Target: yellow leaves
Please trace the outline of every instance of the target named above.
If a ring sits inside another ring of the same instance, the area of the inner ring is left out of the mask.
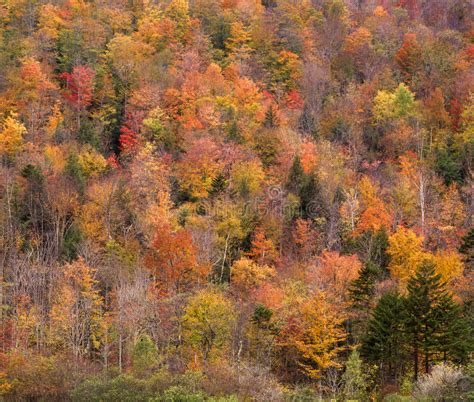
[[[389,268],[392,276],[400,281],[403,286],[405,286],[409,278],[415,274],[420,264],[427,256],[422,247],[423,239],[415,234],[412,230],[404,228],[400,226],[394,234],[389,237],[389,245],[387,252],[390,257],[390,261]]]
[[[78,162],[84,173],[86,177],[92,177],[97,176],[104,171],[105,171],[108,165],[106,160],[103,156],[90,146],[85,146],[83,148],[78,156]]]
[[[346,37],[345,45],[345,49],[350,53],[355,53],[359,52],[362,48],[370,45],[372,38],[372,34],[366,27],[361,27],[356,30]]]
[[[2,372],[0,372],[0,396],[6,395],[10,393],[14,387],[14,383],[9,380],[6,373]]]
[[[233,184],[242,196],[253,195],[258,192],[264,179],[265,175],[261,162],[258,160],[254,160],[247,162],[242,162],[234,166],[231,177]]]
[[[47,144],[44,149],[44,155],[50,164],[54,174],[60,174],[64,169],[66,165],[66,160],[64,151],[61,146]]]
[[[50,340],[58,346],[71,348],[75,355],[78,356],[88,351],[88,348],[96,349],[100,348],[100,339],[104,329],[104,323],[102,309],[103,301],[98,288],[98,281],[94,278],[95,270],[89,267],[82,258],[64,266],[59,280],[50,314],[51,324],[51,335]]]
[[[359,190],[364,204],[370,204],[374,202],[377,198],[377,190],[376,188],[368,176],[363,176],[360,181],[359,184]]]
[[[285,346],[294,346],[301,356],[298,362],[303,371],[310,377],[316,379],[320,377],[321,372],[331,367],[339,367],[337,360],[338,354],[344,350],[345,346],[340,346],[346,338],[346,334],[342,325],[345,318],[328,303],[324,292],[319,292],[300,306],[298,311],[295,317],[289,319],[287,325],[283,328],[282,333],[285,342]]]
[[[436,269],[436,273],[441,275],[444,281],[450,282],[454,279],[459,278],[463,274],[464,266],[460,255],[455,251],[438,251],[433,257]]]
[[[394,94],[389,92],[385,90],[379,90],[374,100],[373,109],[372,108],[374,117],[377,122],[382,122],[394,116],[394,101],[395,97]]]
[[[202,290],[190,298],[183,317],[183,332],[184,338],[189,345],[195,349],[200,351],[204,360],[209,360],[211,351],[218,349],[216,353],[222,351],[226,344],[230,338],[230,333],[235,315],[234,307],[228,299],[221,293],[213,288]]]
[[[395,233],[389,237],[389,245],[387,252],[390,257],[389,268],[392,276],[400,281],[401,286],[403,289],[409,278],[415,274],[423,261],[427,260],[431,260],[435,265],[436,272],[441,275],[443,280],[449,282],[461,276],[464,268],[461,257],[457,252],[447,250],[439,251],[434,255],[428,252],[423,249],[423,238],[416,235],[412,230],[399,227]]]
[[[51,115],[50,115],[46,124],[45,129],[46,139],[51,139],[56,133],[61,124],[63,123],[64,119],[63,113],[61,111],[60,104],[58,101],[54,106]]]
[[[374,99],[372,110],[375,122],[380,123],[390,119],[403,117],[407,117],[414,114],[416,105],[415,99],[415,95],[404,83],[400,83],[396,90],[393,92],[389,92],[385,90],[378,91],[378,92]]]
[[[24,141],[23,137],[27,131],[25,127],[17,118],[16,114],[13,113],[5,119],[2,125],[0,133],[0,154],[4,154],[9,158],[14,158],[16,155],[22,148]]]
[[[109,43],[107,56],[112,62],[117,72],[121,78],[129,82],[137,78],[139,73],[154,52],[153,47],[137,39],[120,34],[117,34]]]
[[[231,57],[241,59],[245,59],[249,58],[252,51],[249,45],[251,39],[251,35],[242,22],[236,21],[231,24],[230,30],[230,34],[229,38],[225,42],[226,46],[231,53]]]
[[[231,269],[231,283],[243,290],[249,290],[257,287],[275,275],[275,270],[272,268],[265,265],[260,265],[249,259],[244,257],[234,262]]]

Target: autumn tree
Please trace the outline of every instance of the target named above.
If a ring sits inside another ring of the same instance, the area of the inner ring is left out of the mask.
[[[293,348],[298,354],[298,364],[303,372],[311,378],[320,378],[324,371],[332,367],[339,367],[338,356],[345,348],[343,345],[346,335],[342,326],[343,318],[341,315],[336,313],[328,302],[324,292],[319,292],[299,306],[298,310],[295,315],[290,316],[281,330],[279,337],[277,341],[280,347]]]
[[[22,146],[24,143],[24,136],[27,130],[21,122],[17,120],[17,115],[14,114],[9,116],[4,120],[0,133],[0,152],[5,157],[9,159],[14,158],[16,154],[20,151]]]
[[[202,281],[206,276],[208,272],[205,267],[201,267],[198,263],[196,257],[196,250],[192,240],[191,234],[185,229],[174,230],[168,225],[164,224],[156,227],[155,234],[150,246],[150,250],[146,259],[146,263],[158,286],[168,292],[181,292],[197,281]]]
[[[208,361],[213,356],[223,352],[229,340],[234,318],[234,311],[231,303],[220,291],[213,289],[203,289],[195,295],[191,297],[186,307],[184,315],[182,319],[184,340],[201,356],[204,362]]]
[[[98,286],[98,282],[94,277],[96,271],[88,266],[82,258],[63,267],[57,290],[50,313],[51,324],[49,338],[52,346],[56,348],[70,349],[76,358],[86,356],[97,352],[100,348],[104,331],[104,301]]]

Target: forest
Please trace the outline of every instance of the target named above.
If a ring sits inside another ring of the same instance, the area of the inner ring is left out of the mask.
[[[167,402],[474,401],[474,4],[469,0],[0,0],[0,401]]]

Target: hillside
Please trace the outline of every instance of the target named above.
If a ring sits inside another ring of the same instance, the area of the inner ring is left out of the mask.
[[[358,401],[470,400],[474,391],[473,335],[474,203],[474,45],[473,4],[464,0],[0,0],[0,399],[7,401]]]

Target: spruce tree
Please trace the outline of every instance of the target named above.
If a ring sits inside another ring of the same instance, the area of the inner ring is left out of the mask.
[[[296,155],[293,160],[293,163],[290,169],[288,179],[286,186],[287,189],[294,194],[299,194],[305,177],[305,174],[302,166],[300,156]]]
[[[274,128],[278,127],[280,123],[278,115],[273,105],[270,105],[268,109],[265,114],[264,125],[264,127],[269,128]]]
[[[358,278],[352,281],[349,288],[349,293],[352,304],[352,308],[356,313],[353,323],[353,335],[355,339],[358,339],[360,335],[364,333],[366,329],[369,315],[374,306],[375,285],[379,270],[375,265],[370,262],[368,262],[360,269]]]
[[[458,362],[464,361],[470,349],[470,339],[467,323],[461,315],[460,309],[454,302],[445,282],[441,281],[441,275],[436,274],[434,262],[426,259],[421,265],[417,272],[408,282],[407,289],[405,326],[413,357],[415,381],[418,377],[420,355],[424,362],[424,371],[428,374],[432,362],[438,360],[448,360]]]
[[[379,270],[372,262],[367,262],[359,271],[358,278],[352,281],[349,289],[349,293],[352,301],[352,307],[357,310],[365,312],[369,312],[372,307],[375,290],[375,285]]]
[[[471,228],[467,235],[462,238],[463,242],[459,249],[460,253],[462,253],[464,257],[465,266],[467,271],[469,272],[474,270],[474,228]]]
[[[326,218],[327,216],[327,209],[322,194],[322,189],[317,176],[314,174],[305,175],[299,194],[302,212],[303,219]]]
[[[462,316],[462,308],[456,303],[447,291],[441,297],[438,305],[436,309],[437,318],[439,326],[439,330],[437,334],[437,343],[439,346],[440,358],[445,362],[449,361],[458,364],[466,364],[469,360],[469,354],[473,347],[471,330],[468,321]]]
[[[404,306],[403,299],[396,294],[388,293],[381,297],[370,318],[367,327],[367,331],[362,340],[361,355],[366,361],[377,364],[381,373],[383,379],[396,379],[403,373],[407,355],[405,345],[405,340],[403,330],[403,312]]]
[[[406,301],[406,332],[409,338],[413,360],[415,382],[418,378],[420,355],[423,356],[425,364],[425,372],[428,373],[431,354],[436,350],[436,340],[435,336],[438,329],[436,313],[436,307],[439,302],[443,292],[440,280],[442,276],[436,275],[434,264],[430,261],[426,259],[421,265],[417,273],[409,280],[407,285],[408,295]]]

